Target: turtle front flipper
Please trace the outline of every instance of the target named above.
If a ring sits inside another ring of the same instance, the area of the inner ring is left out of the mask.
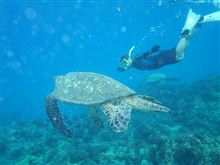
[[[45,102],[46,111],[50,121],[51,121],[54,127],[61,133],[65,136],[70,138],[72,137],[72,133],[70,129],[64,124],[63,119],[59,110],[59,109],[56,98],[54,96],[50,95],[46,97],[46,104]]]
[[[116,132],[121,132],[127,129],[131,114],[132,107],[126,103],[123,102],[119,100],[115,100],[117,101],[113,101],[102,104],[100,107],[103,112],[107,118],[109,122],[110,127]]]
[[[143,111],[155,111],[166,112],[170,112],[170,109],[162,105],[160,102],[153,98],[148,96],[140,95],[132,95],[132,96],[125,98],[125,101],[130,105],[136,109]]]

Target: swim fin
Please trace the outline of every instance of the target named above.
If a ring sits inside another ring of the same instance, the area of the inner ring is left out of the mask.
[[[220,11],[215,12],[204,16],[203,15],[203,19],[200,21],[198,22],[201,23],[209,22],[216,21],[220,21]]]
[[[184,27],[182,28],[182,32],[180,33],[185,33],[186,31],[190,32],[195,26],[198,22],[201,16],[200,14],[197,14],[192,11],[192,9],[190,9],[187,15],[187,17]]]

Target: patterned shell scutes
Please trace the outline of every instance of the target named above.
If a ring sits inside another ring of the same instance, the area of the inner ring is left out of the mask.
[[[56,76],[55,79],[55,89],[53,93],[54,96],[58,99],[65,102],[76,104],[86,104],[84,105],[103,103],[101,102],[109,101],[114,99],[131,95],[135,93],[136,92],[121,83],[111,78],[101,74],[90,72],[71,72],[63,76]]]

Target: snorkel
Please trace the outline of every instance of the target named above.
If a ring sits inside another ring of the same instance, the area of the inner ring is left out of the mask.
[[[132,64],[131,54],[133,50],[135,47],[136,46],[132,46],[130,50],[129,51],[128,55],[123,57],[122,56],[121,62],[121,66],[120,64],[121,71],[124,71],[128,69]]]
[[[128,57],[131,61],[131,54],[132,52],[135,47],[136,46],[132,46],[129,51]]]

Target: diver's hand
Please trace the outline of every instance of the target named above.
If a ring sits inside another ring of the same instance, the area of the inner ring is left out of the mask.
[[[151,53],[152,53],[156,52],[160,50],[160,46],[158,45],[156,45],[151,48]]]

